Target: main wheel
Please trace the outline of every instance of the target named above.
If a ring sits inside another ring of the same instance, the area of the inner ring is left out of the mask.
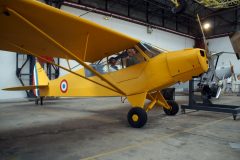
[[[167,101],[168,105],[172,106],[171,107],[171,110],[170,110],[163,108],[163,109],[165,113],[165,114],[170,115],[176,115],[178,113],[179,109],[179,107],[177,103],[175,102],[177,101]]]
[[[129,111],[127,116],[129,124],[134,128],[140,128],[144,126],[146,124],[147,120],[147,114],[145,110],[139,107],[133,107],[135,108],[131,108]]]

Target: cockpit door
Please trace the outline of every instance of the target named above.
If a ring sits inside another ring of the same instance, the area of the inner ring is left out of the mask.
[[[142,73],[144,70],[146,66],[147,62],[142,62],[144,63],[136,64],[136,65],[125,68],[116,72],[113,72],[109,73],[109,75],[115,82],[119,83],[133,79],[135,79],[139,77]]]

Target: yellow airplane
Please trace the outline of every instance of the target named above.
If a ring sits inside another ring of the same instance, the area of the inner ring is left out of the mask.
[[[128,121],[131,126],[137,128],[143,127],[147,121],[147,112],[155,106],[161,106],[167,115],[175,115],[179,109],[178,104],[174,101],[166,101],[160,91],[165,88],[179,82],[184,82],[190,80],[193,76],[198,76],[208,70],[208,61],[205,50],[199,49],[188,49],[170,52],[164,52],[158,48],[134,38],[130,37],[71,14],[36,1],[28,0],[0,0],[0,19],[2,23],[0,26],[0,49],[15,52],[29,54],[39,58],[46,56],[64,58],[68,60],[75,60],[84,67],[81,70],[73,71],[60,65],[59,67],[71,73],[53,80],[49,80],[39,63],[36,64],[35,72],[37,72],[36,85],[19,87],[8,88],[5,90],[28,90],[39,89],[40,97],[54,96],[67,97],[77,97],[122,96],[127,98],[132,107],[128,114]],[[121,64],[116,65],[120,68],[115,71],[110,71],[110,59],[113,58]],[[100,62],[106,57],[111,57],[105,64]],[[151,100],[145,107],[145,99]],[[58,65],[45,59],[51,64]]]

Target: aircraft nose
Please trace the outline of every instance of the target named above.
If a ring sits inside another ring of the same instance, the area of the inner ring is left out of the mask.
[[[200,53],[198,55],[199,61],[203,70],[204,70],[206,73],[209,67],[209,64],[208,59],[206,53],[206,51],[204,50],[200,50]]]

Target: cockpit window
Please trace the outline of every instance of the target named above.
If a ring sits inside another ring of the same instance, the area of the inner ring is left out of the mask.
[[[164,50],[157,47],[151,44],[143,42],[140,42],[138,46],[151,58],[156,56],[161,53],[166,52],[165,50],[164,52]]]
[[[140,63],[145,61],[144,57],[140,54],[138,50],[134,48],[130,48],[126,50],[121,53],[118,57],[122,59],[121,60],[123,63],[124,68],[132,66]]]
[[[115,54],[108,57],[103,58],[103,59],[98,61],[91,64],[89,65],[91,66],[97,71],[102,74],[105,74],[110,72],[114,72],[131,66],[141,63],[145,61],[145,59],[141,53],[135,48],[133,47],[134,48],[129,48],[120,52]],[[90,71],[85,68],[85,73],[86,77],[90,77],[95,75]]]
[[[109,57],[103,58],[103,59],[98,61],[91,64],[89,65],[98,72],[102,74],[103,74],[116,71],[121,69],[122,67],[122,66],[116,58],[114,58],[115,55],[112,56],[114,57]],[[92,72],[85,68],[85,73],[86,77],[91,77],[96,75],[92,73]]]

